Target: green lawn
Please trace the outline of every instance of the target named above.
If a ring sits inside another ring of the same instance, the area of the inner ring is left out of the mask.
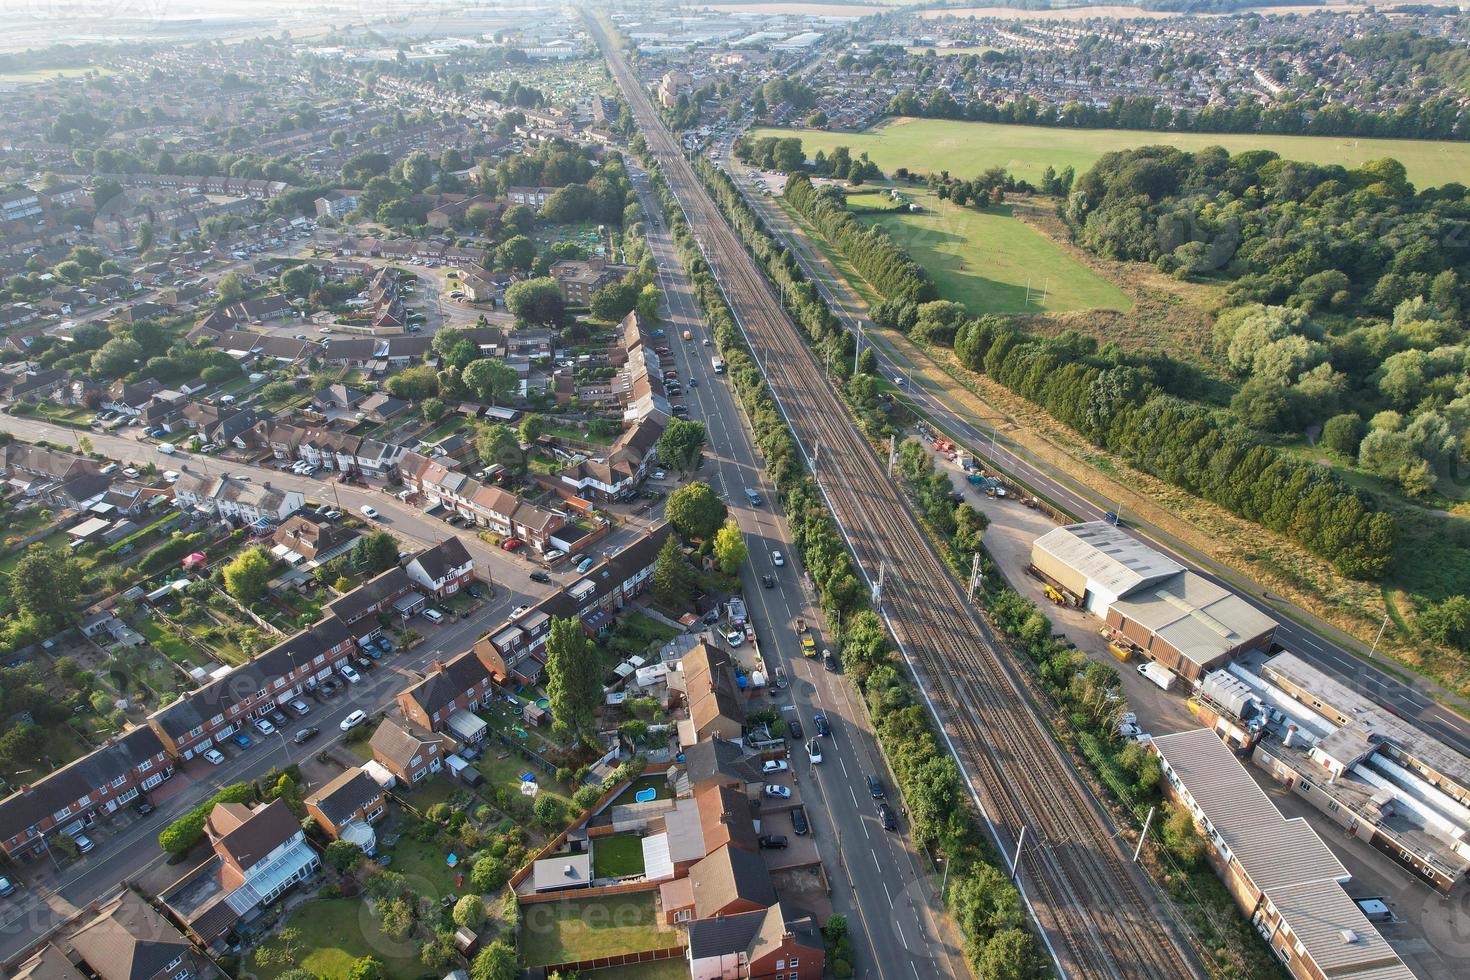
[[[651,647],[669,642],[677,635],[677,631],[640,612],[633,612],[621,617],[608,643],[608,648],[619,660],[632,655],[643,655]]]
[[[751,131],[753,139],[768,135],[802,137],[804,151],[810,159],[819,148],[829,153],[839,144],[850,148],[854,156],[864,152],[887,173],[900,166],[925,173],[946,170],[959,177],[972,177],[992,167],[1004,167],[1018,177],[1036,182],[1048,164],[1059,170],[1070,164],[1079,175],[1106,152],[1153,144],[1168,144],[1190,151],[1218,144],[1233,153],[1249,149],[1271,149],[1292,160],[1355,167],[1376,159],[1392,157],[1403,163],[1415,185],[1434,186],[1462,179],[1470,169],[1470,143],[1463,142],[1335,137],[1176,133],[1108,129],[1090,130],[898,117],[861,133],[763,128]]]
[[[495,789],[504,788],[517,793],[521,774],[530,771],[536,774],[541,793],[548,794],[558,799],[570,808],[571,790],[556,780],[554,776],[535,766],[525,757],[518,752],[509,750],[499,744],[487,743],[486,751],[476,765],[488,783],[484,791],[492,797]],[[502,759],[498,756],[508,751],[509,755]]]
[[[596,878],[614,878],[643,874],[645,870],[642,847],[642,837],[633,833],[621,833],[594,839],[592,844],[593,872]]]
[[[1127,311],[1133,303],[1125,293],[1089,269],[1040,232],[1013,216],[1008,204],[992,207],[983,212],[949,203],[926,189],[903,189],[904,196],[925,208],[921,213],[892,213],[858,216],[863,223],[879,225],[929,272],[943,298],[964,304],[972,313],[1053,312],[1099,308]]]
[[[524,906],[521,911],[520,941],[523,965],[530,967],[574,961],[596,956],[647,951],[678,944],[678,932],[658,921],[652,893],[625,896],[543,903]]]
[[[675,958],[648,963],[598,970],[595,975],[596,980],[687,980],[690,974],[687,963],[683,958]]]
[[[641,776],[632,781],[614,801],[614,805],[626,805],[636,802],[636,795],[639,791],[650,788],[654,789],[656,793],[655,799],[671,799],[673,795],[667,777],[661,773]]]
[[[382,934],[363,902],[358,899],[328,899],[312,901],[301,906],[291,916],[288,925],[301,933],[296,966],[326,980],[345,979],[357,957],[372,956],[381,961],[388,980],[417,980],[425,972],[418,958],[418,944],[412,941],[399,943]],[[289,968],[276,965],[273,959],[267,968],[257,964],[252,954],[250,967],[261,980],[271,980]],[[282,946],[278,935],[262,944],[274,950]]]
[[[469,869],[462,863],[457,868],[451,868],[446,864],[447,852],[443,847],[418,841],[404,835],[391,849],[392,861],[388,869],[405,875],[409,880],[409,887],[419,894],[436,899],[448,894],[459,894],[455,881],[456,872],[463,872],[467,877]]]

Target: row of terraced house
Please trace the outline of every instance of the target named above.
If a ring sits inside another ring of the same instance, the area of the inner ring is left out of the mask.
[[[146,723],[109,739],[92,752],[0,800],[0,851],[18,864],[46,859],[51,838],[76,824],[88,828],[173,776],[177,767],[229,739],[256,719],[315,688],[382,628],[379,616],[393,617],[405,598],[442,600],[474,580],[474,561],[459,539],[453,538],[421,551],[330,604],[324,619],[150,715]],[[670,532],[666,525],[656,528],[567,587],[547,597],[485,635],[469,650],[432,666],[427,677],[399,694],[398,703],[410,721],[431,732],[450,731],[450,718],[460,711],[476,711],[498,684],[533,681],[542,675],[552,617],[576,618],[590,635],[599,636],[611,628],[615,614],[649,586],[657,553]]]

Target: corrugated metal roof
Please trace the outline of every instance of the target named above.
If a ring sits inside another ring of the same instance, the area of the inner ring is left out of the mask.
[[[1301,818],[1285,819],[1241,763],[1210,729],[1198,729],[1154,738],[1153,744],[1165,763],[1168,776],[1184,796],[1192,800],[1237,864],[1276,908],[1307,956],[1335,980],[1408,980],[1414,976],[1339,885],[1351,876],[1314,830]]]
[[[1188,659],[1203,667],[1209,666],[1244,643],[1269,632],[1277,625],[1275,621],[1233,593],[1193,572],[1184,571],[1151,589],[1139,589],[1131,597],[1114,602],[1111,607],[1124,617],[1149,629]]]
[[[1037,539],[1034,545],[1081,573],[1114,596],[1123,596],[1147,584],[1161,581],[1182,571],[1182,566],[1111,524],[1098,521],[1059,527]]]

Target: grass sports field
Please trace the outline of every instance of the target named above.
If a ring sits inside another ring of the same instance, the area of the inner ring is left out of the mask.
[[[930,273],[942,297],[963,304],[973,313],[1057,312],[1099,308],[1127,311],[1133,304],[1125,293],[1087,268],[1044,235],[1012,215],[1006,204],[980,212],[971,207],[958,207],[921,188],[901,188],[906,197],[925,208],[921,213],[862,214],[864,208],[882,207],[888,198],[882,191],[850,195],[849,202],[865,223],[878,223]]]
[[[752,131],[752,136],[800,136],[807,156],[845,144],[855,156],[863,151],[887,173],[900,166],[923,172],[947,170],[955,176],[970,177],[999,165],[1021,178],[1036,182],[1047,164],[1059,170],[1070,164],[1080,176],[1102,153],[1153,144],[1170,144],[1189,151],[1218,144],[1233,153],[1249,149],[1271,149],[1290,159],[1355,167],[1376,159],[1392,157],[1403,163],[1416,186],[1435,186],[1464,178],[1470,171],[1470,142],[1221,134],[1167,133],[1134,130],[1074,129],[896,117],[862,133],[763,128]]]

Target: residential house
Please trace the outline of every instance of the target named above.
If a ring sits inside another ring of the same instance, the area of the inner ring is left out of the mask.
[[[501,535],[519,538],[540,553],[559,546],[554,538],[568,523],[565,515],[520,500],[516,495],[493,484],[485,484],[451,468],[443,459],[431,459],[418,453],[406,452],[399,461],[398,468],[402,483],[424,497],[430,506],[440,505],[482,527],[486,527]]]
[[[710,853],[691,868],[687,880],[689,884],[689,897],[676,900],[684,904],[664,905],[664,914],[675,922],[711,918],[764,910],[777,902],[769,872],[759,852],[737,847],[721,847]],[[674,896],[678,890],[665,885],[660,891],[667,896]]]
[[[811,916],[795,916],[778,903],[766,909],[695,921],[689,924],[687,956],[692,980],[735,980],[740,977],[755,980],[819,980],[824,974],[826,952],[822,934]]]
[[[683,691],[689,717],[678,722],[681,745],[687,746],[714,737],[736,742],[742,738],[746,714],[744,700],[737,682],[735,665],[729,654],[702,641],[680,660],[680,670],[669,676],[670,688]]]
[[[370,825],[382,818],[386,811],[386,798],[383,790],[360,766],[347,769],[304,800],[308,813],[317,819],[319,825],[333,839],[340,839],[348,826],[354,823]]]
[[[223,307],[223,313],[239,322],[258,323],[269,321],[291,319],[295,314],[295,310],[282,295],[269,295],[261,297],[246,299]],[[278,261],[270,260],[264,264],[271,268],[270,262],[274,262],[274,268],[278,274],[280,266]]]
[[[513,205],[519,204],[535,209],[540,209],[558,188],[551,187],[511,186],[506,189],[506,199]]]
[[[69,948],[89,974],[100,980],[188,980],[215,975],[214,967],[196,953],[186,938],[140,894],[125,886],[117,894],[97,908],[97,914],[84,922],[61,942]]]
[[[474,560],[458,537],[450,537],[436,545],[422,550],[413,556],[405,567],[408,577],[424,592],[432,595],[441,601],[474,581],[475,564]]]
[[[101,403],[102,408],[136,417],[141,415],[145,408],[162,389],[161,383],[154,379],[149,378],[135,383],[116,382],[107,390]]]
[[[184,473],[174,486],[176,500],[181,506],[195,508],[244,525],[259,524],[278,525],[304,505],[304,495],[299,491],[281,489],[227,477],[212,477],[195,473]]]
[[[139,727],[107,739],[98,749],[18,789],[0,802],[0,847],[9,858],[22,864],[45,858],[49,847],[49,837],[72,825],[91,826],[99,816],[109,815],[172,776],[174,769],[166,745],[150,727]]]
[[[431,732],[411,723],[400,723],[391,719],[384,719],[369,740],[374,759],[407,786],[413,786],[442,768],[444,756],[448,754],[453,743],[444,735]]]
[[[396,566],[381,573],[357,588],[327,604],[328,612],[345,624],[362,640],[375,635],[382,629],[376,620],[379,615],[396,613],[402,622],[424,607],[423,597],[414,592],[413,582],[402,567]],[[402,599],[411,595],[414,601],[409,605],[399,606]]]
[[[304,561],[318,563],[328,560],[345,550],[357,536],[354,532],[311,512],[302,512],[288,518],[272,533],[273,553],[293,564]]]
[[[101,473],[102,464],[94,460],[62,451],[13,441],[0,449],[3,458],[7,486],[29,497],[40,498],[64,506],[74,506],[89,502],[103,494],[112,482],[112,476]]]
[[[477,742],[484,738],[486,724],[472,714],[493,698],[493,684],[491,674],[472,649],[445,661],[435,660],[428,669],[425,679],[398,693],[397,702],[407,720],[431,732],[447,731],[460,741]]]
[[[356,648],[352,634],[337,616],[331,615],[280,643],[245,664],[210,680],[207,684],[155,712],[148,720],[172,757],[185,761],[230,737],[253,719],[267,714],[281,702],[295,698],[329,676]]]
[[[226,882],[233,882],[260,906],[271,904],[297,884],[311,878],[321,866],[317,853],[306,840],[301,826],[283,799],[250,809],[239,803],[218,803],[206,817],[205,832],[224,865],[222,872]]]

